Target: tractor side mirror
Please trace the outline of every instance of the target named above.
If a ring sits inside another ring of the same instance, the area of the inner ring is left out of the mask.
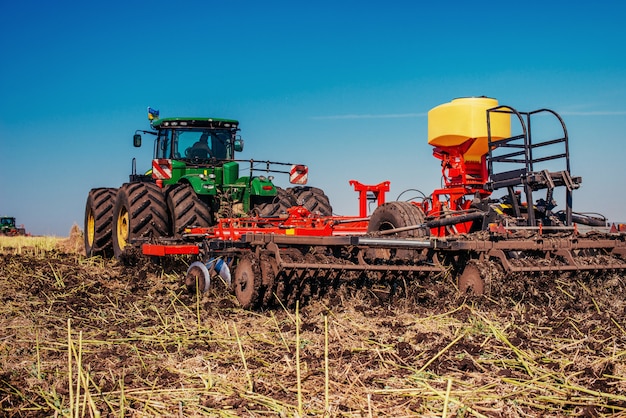
[[[244,142],[243,139],[239,138],[236,138],[234,142],[234,150],[235,152],[239,152],[243,151],[244,146]]]
[[[134,147],[141,147],[142,138],[140,134],[135,134],[133,137],[133,143]]]

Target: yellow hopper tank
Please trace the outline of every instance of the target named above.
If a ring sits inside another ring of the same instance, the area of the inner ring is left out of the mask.
[[[473,138],[477,139],[464,155],[465,160],[474,161],[480,161],[482,156],[488,153],[487,109],[498,107],[498,101],[492,98],[482,97],[471,97],[469,98],[459,98],[431,109],[428,113],[428,141],[430,145],[437,147],[453,147],[458,146]],[[510,115],[506,113],[499,113],[493,112],[490,116],[491,131],[492,141],[503,139],[511,136],[511,130]]]

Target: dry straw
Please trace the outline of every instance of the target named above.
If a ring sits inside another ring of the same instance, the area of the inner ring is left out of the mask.
[[[295,310],[283,309],[254,313],[239,309],[233,296],[225,292],[187,295],[180,276],[144,266],[128,268],[106,259],[90,259],[54,253],[46,255],[4,253],[0,265],[0,406],[8,415],[84,417],[111,416],[205,416],[209,417],[268,416],[398,417],[421,416],[613,416],[626,414],[626,340],[622,312],[626,311],[621,277],[615,278],[612,285],[563,280],[552,291],[550,302],[498,300],[435,300],[421,306],[402,299],[383,305],[365,293],[355,292],[296,306]]]

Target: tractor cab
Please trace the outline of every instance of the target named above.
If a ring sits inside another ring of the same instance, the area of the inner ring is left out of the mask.
[[[242,151],[243,143],[241,139],[237,137],[238,122],[233,120],[199,119],[186,120],[181,118],[171,118],[169,119],[162,119],[153,125],[158,132],[155,147],[155,158],[161,158],[177,160],[205,160],[209,159],[224,160],[233,160],[235,151]]]
[[[225,119],[203,118],[182,118],[178,117],[158,119],[152,122],[152,126],[156,131],[156,137],[154,155],[154,159],[166,159],[192,162],[197,164],[211,159],[214,165],[217,161],[234,160],[235,152],[243,151],[243,141],[237,134],[238,130],[238,121]],[[141,136],[136,133],[134,142],[135,146],[141,146]]]
[[[229,188],[239,180],[239,163],[235,158],[235,153],[243,150],[243,141],[237,133],[239,124],[237,120],[211,118],[174,117],[150,119],[153,131],[141,131],[155,136],[152,167],[140,181],[156,181],[161,187],[183,183],[191,185],[197,195],[215,195],[225,188]],[[134,146],[141,146],[141,135],[136,133],[134,137]],[[131,182],[138,177],[133,167]]]
[[[27,235],[23,225],[17,226],[16,223],[16,218],[14,217],[2,216],[4,217],[0,217],[0,235],[8,235],[12,236],[19,235]]]
[[[0,229],[2,230],[15,228],[15,218],[13,217],[1,217],[0,220]]]

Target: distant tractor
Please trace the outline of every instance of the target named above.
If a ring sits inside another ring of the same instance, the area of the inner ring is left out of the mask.
[[[332,215],[332,208],[327,197],[322,190],[306,186],[309,168],[304,165],[250,160],[235,160],[235,153],[243,150],[243,141],[238,134],[239,124],[238,120],[198,117],[158,118],[158,112],[148,108],[152,131],[136,131],[133,140],[134,147],[140,147],[142,142],[141,133],[155,136],[152,166],[145,174],[137,174],[134,160],[129,182],[118,188],[95,188],[88,193],[85,214],[85,247],[87,255],[120,256],[130,242],[168,237],[179,238],[191,227],[208,227],[216,224],[218,219],[242,216],[278,216],[291,206],[302,205],[321,215]],[[284,190],[273,184],[274,173],[289,174],[291,183],[299,186]],[[240,162],[249,165],[249,175],[240,175]]]
[[[17,226],[15,217],[0,217],[0,235],[11,236],[23,236],[27,234],[23,225]]]

